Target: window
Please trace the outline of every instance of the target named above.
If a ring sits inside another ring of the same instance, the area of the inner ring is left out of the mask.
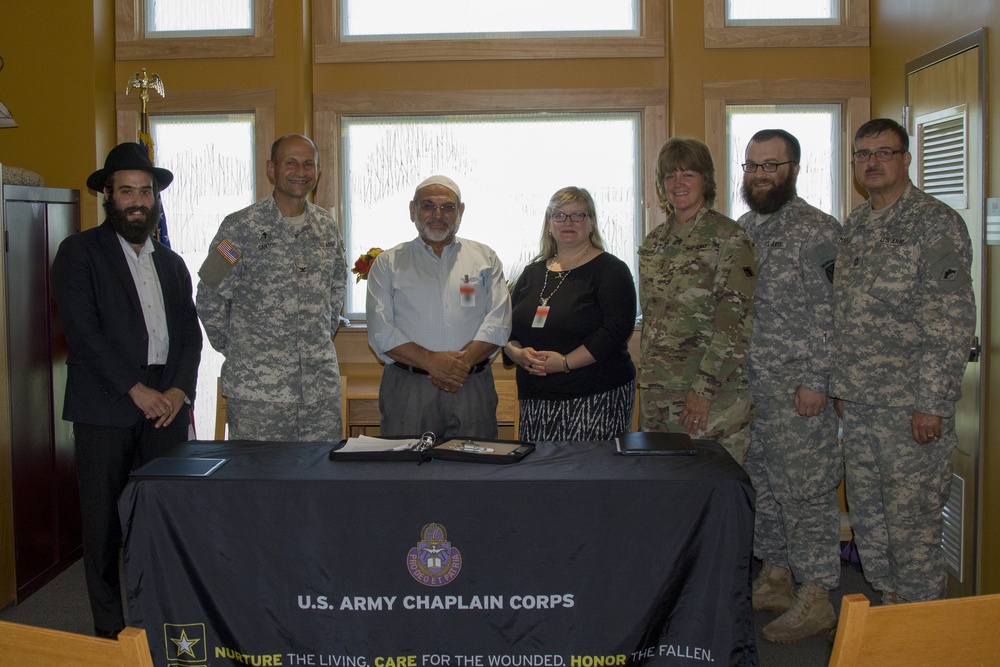
[[[342,184],[342,218],[349,258],[355,258],[372,247],[388,248],[417,236],[407,211],[417,183],[437,172],[452,177],[460,185],[467,208],[458,234],[487,244],[499,254],[508,280],[514,280],[537,253],[544,214],[550,195],[569,184],[587,188],[595,199],[599,226],[608,251],[628,262],[635,276],[635,246],[642,232],[640,205],[641,175],[639,147],[640,113],[599,113],[466,115],[343,119]],[[361,282],[348,291],[345,311],[354,318],[364,317],[365,283]]]
[[[705,48],[839,47],[863,47],[869,44],[869,0],[744,0],[705,0]]]
[[[666,137],[666,92],[661,90],[631,91],[478,91],[474,92],[323,95],[316,96],[316,135],[322,155],[341,155],[333,166],[326,156],[315,202],[328,208],[336,201],[351,261],[371,247],[387,248],[417,237],[407,209],[416,184],[433,173],[449,174],[461,186],[467,207],[459,235],[489,244],[498,252],[510,279],[537,253],[545,206],[553,192],[569,184],[588,188],[595,198],[600,228],[609,250],[635,268],[635,248],[650,226],[649,201],[657,212],[652,160]],[[365,283],[349,288],[345,310],[353,319],[363,318]]]
[[[477,3],[464,0],[428,0],[418,3],[407,0],[337,0],[340,7],[340,36],[342,40],[374,39],[385,41],[416,39],[446,39],[476,37],[499,39],[523,37],[565,36],[577,39],[603,35],[634,36],[639,34],[638,0],[551,0],[541,3],[536,0],[509,0],[503,3]]]
[[[197,273],[222,220],[228,214],[246,207],[254,201],[254,179],[256,168],[254,157],[254,118],[252,114],[191,115],[151,116],[150,125],[156,151],[156,164],[173,172],[176,178],[161,196],[172,248],[184,259],[195,286],[198,280]],[[202,351],[194,414],[197,434],[202,438],[210,439],[214,433],[217,383],[224,357],[210,345],[206,336]]]
[[[214,0],[210,4],[200,0],[144,0],[145,29],[147,37],[172,37],[253,35],[253,0]]]
[[[553,58],[665,57],[666,8],[663,0],[577,0],[557,0],[541,3],[521,0],[505,3],[472,3],[459,0],[431,0],[427,3],[415,3],[402,0],[313,0],[315,56],[316,63]]]
[[[791,3],[784,0],[726,0],[726,25],[814,25],[831,24],[838,25],[840,21],[840,0],[797,0]]]
[[[797,180],[797,194],[814,206],[840,220],[844,220],[844,211],[842,189],[843,179],[835,177],[843,172],[846,153],[843,144],[841,104],[801,105],[785,105],[728,105],[726,109],[728,162],[726,171],[728,198],[728,215],[735,219],[749,210],[740,195],[743,178],[741,165],[747,144],[754,133],[761,129],[778,128],[788,131],[799,141],[801,149],[800,170]],[[720,177],[723,170],[717,167]]]
[[[274,54],[274,0],[215,0],[209,3],[202,0],[115,0],[116,47],[114,56],[118,60],[161,59],[183,59],[270,56]]]
[[[862,195],[853,186],[853,171],[848,155],[850,143],[849,128],[856,128],[870,118],[870,83],[862,79],[785,79],[781,80],[751,80],[706,82],[703,87],[705,102],[705,137],[715,162],[718,188],[717,203],[719,209],[735,218],[746,209],[738,196],[743,177],[739,172],[749,137],[760,128],[775,127],[788,130],[799,139],[803,155],[798,184],[800,196],[842,221],[847,211],[862,202]],[[830,127],[820,131],[810,123],[821,120]],[[812,184],[813,177],[821,179]],[[808,116],[808,122],[800,124]]]

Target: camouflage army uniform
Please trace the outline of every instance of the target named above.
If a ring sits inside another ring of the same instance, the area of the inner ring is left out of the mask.
[[[738,223],[746,229],[756,248],[759,264],[754,305],[754,324],[748,360],[749,383],[758,414],[751,427],[751,445],[744,465],[757,492],[754,544],[755,555],[764,561],[791,571],[798,582],[813,582],[828,591],[839,586],[839,511],[836,490],[844,472],[838,437],[838,421],[831,400],[823,414],[811,417],[799,416],[793,402],[798,386],[824,394],[828,392],[830,354],[828,340],[833,324],[833,270],[841,224],[835,219],[796,196],[764,220],[753,211],[742,216]]]
[[[956,212],[910,184],[896,202],[872,218],[870,201],[859,206],[850,214],[841,237],[835,283],[835,344],[830,394],[844,400],[844,450],[851,521],[865,574],[875,589],[913,601],[937,598],[944,595],[946,578],[941,547],[941,512],[950,486],[952,450],[957,444],[953,417],[976,320],[975,305],[970,276],[971,244],[965,224]],[[943,417],[941,438],[919,445],[911,436],[911,418],[914,410]]]
[[[733,221],[715,211],[702,208],[692,221],[677,226],[672,217],[649,233],[639,249],[640,302],[643,315],[639,371],[641,429],[645,431],[681,431],[678,418],[689,390],[712,401],[706,428],[698,437],[718,440],[741,464],[749,447],[752,406],[747,382],[746,355],[752,324],[752,307],[756,270],[753,247],[745,232]]]
[[[230,433],[233,439],[279,440],[338,440],[342,436],[339,369],[332,339],[345,297],[347,271],[344,248],[337,222],[326,210],[306,202],[304,227],[298,234],[282,216],[272,195],[226,217],[213,241],[197,290],[197,310],[212,345],[226,356],[222,369],[222,390],[229,400]],[[241,255],[218,285],[207,285],[205,269],[225,240]]]

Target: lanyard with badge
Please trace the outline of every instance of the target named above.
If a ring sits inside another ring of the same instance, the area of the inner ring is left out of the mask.
[[[460,305],[463,307],[475,307],[475,282],[470,280],[470,276],[466,274],[459,286]],[[482,271],[480,274],[480,282],[485,287],[485,275]]]

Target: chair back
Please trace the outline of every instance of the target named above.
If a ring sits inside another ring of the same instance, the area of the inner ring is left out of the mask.
[[[906,665],[910,667],[921,665],[1000,665],[1000,594],[871,607],[865,595],[854,594],[843,597],[837,632],[829,667],[886,667],[892,665]]]
[[[0,665],[23,667],[51,667],[55,665],[71,665],[79,667],[154,667],[145,631],[139,628],[127,627],[118,636],[116,640],[106,639],[49,629],[0,621]]]
[[[228,420],[227,409],[227,397],[221,392],[221,377],[217,377],[217,395],[216,418],[214,437],[215,440],[226,440],[226,429]]]
[[[494,382],[498,397],[496,415],[498,426],[511,426],[513,431],[513,439],[517,439],[519,435],[519,410],[516,381],[512,380],[495,378]]]

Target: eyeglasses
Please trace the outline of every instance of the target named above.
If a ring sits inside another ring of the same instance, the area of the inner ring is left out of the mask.
[[[770,173],[776,172],[779,166],[787,164],[795,164],[795,161],[787,161],[783,162],[768,162],[759,164],[752,162],[748,162],[741,165],[742,168],[745,173],[755,173],[759,167],[763,172]]]
[[[895,150],[883,149],[873,151],[867,150],[858,150],[853,153],[853,158],[855,162],[862,163],[868,162],[871,155],[875,155],[878,161],[883,162],[887,162],[891,160],[894,155],[906,152],[906,150],[904,149]]]
[[[551,220],[557,223],[564,223],[568,219],[575,223],[583,222],[583,221],[591,216],[588,213],[576,212],[569,214],[561,212],[555,212],[550,215]]]
[[[430,213],[440,210],[442,214],[450,215],[457,211],[457,206],[453,203],[446,203],[437,205],[429,201],[425,201],[420,203],[420,209],[425,212]]]

